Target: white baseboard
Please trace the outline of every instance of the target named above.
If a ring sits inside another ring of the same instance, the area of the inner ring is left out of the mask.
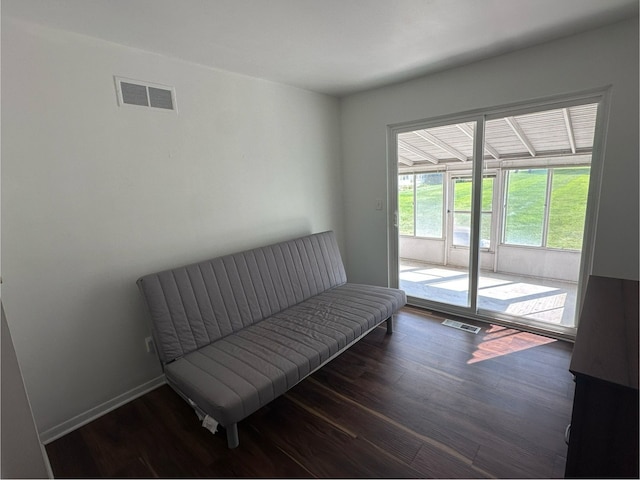
[[[53,479],[55,478],[49,458],[45,447],[43,443],[41,442],[40,441],[40,445],[47,473],[47,478],[49,479]]]
[[[166,383],[165,375],[161,375],[112,399],[86,411],[58,425],[44,431],[39,434],[41,443],[45,445],[75,430],[107,413],[137,398]]]

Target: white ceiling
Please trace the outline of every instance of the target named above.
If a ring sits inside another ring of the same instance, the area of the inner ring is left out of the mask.
[[[338,96],[407,79],[557,38],[638,15],[638,0],[2,0],[2,15],[71,31],[216,68],[266,79]]]

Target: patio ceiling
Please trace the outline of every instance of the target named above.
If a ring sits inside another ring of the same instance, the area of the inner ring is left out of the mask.
[[[506,160],[511,159],[529,159],[565,155],[587,154],[591,153],[594,136],[597,104],[588,104],[490,120],[486,122],[484,159]],[[459,123],[402,133],[398,135],[398,159],[399,167],[458,163],[471,161],[473,154],[474,123]]]

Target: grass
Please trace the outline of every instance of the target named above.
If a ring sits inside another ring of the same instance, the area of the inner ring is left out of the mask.
[[[414,209],[413,188],[404,187],[400,187],[398,192],[399,226],[399,231],[401,235],[414,235]]]
[[[576,168],[557,168],[553,170],[553,178],[550,199],[547,241],[546,245],[551,248],[581,250],[585,218],[590,168],[586,167]],[[548,169],[531,169],[509,171],[507,191],[507,206],[505,218],[505,243],[520,245],[541,246],[543,242],[543,233]],[[441,184],[421,183],[416,188],[417,219],[416,236],[442,237],[443,188]],[[400,234],[405,235],[414,235],[413,186],[399,190]],[[470,181],[457,181],[455,185],[454,208],[457,212],[471,211],[472,194]],[[492,208],[493,177],[485,177],[483,181],[482,204],[482,212],[490,212]],[[490,223],[484,219],[489,218],[489,213],[484,213],[481,227],[482,239],[489,239]],[[470,214],[456,213],[456,226],[469,227]],[[436,181],[436,177],[429,180]]]
[[[415,231],[416,236],[441,238],[443,225],[443,174],[423,174],[416,176],[418,183],[416,187],[416,203],[417,207]],[[400,235],[414,235],[414,218],[413,187],[399,189]]]
[[[553,178],[553,185],[550,202],[549,229],[547,244],[551,248],[581,249],[586,215],[586,204],[588,195],[589,177],[589,168],[574,168],[570,169],[556,169]]]
[[[457,211],[471,211],[472,195],[472,180],[460,179],[456,181],[454,196],[454,209]],[[494,177],[483,177],[482,194],[482,211],[487,212],[492,210],[493,187],[494,181]]]
[[[531,170],[517,170],[509,172],[508,177],[507,196],[505,218],[505,243],[518,245],[541,246],[544,222],[546,190],[547,186],[547,169],[533,169]]]

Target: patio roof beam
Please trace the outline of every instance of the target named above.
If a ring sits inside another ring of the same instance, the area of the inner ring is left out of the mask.
[[[576,152],[576,146],[574,132],[570,115],[568,108],[563,108],[562,110],[565,124],[570,145],[572,153],[575,154]]]
[[[411,160],[406,158],[406,157],[399,155],[398,158],[398,162],[408,166],[413,166],[414,164],[415,163]]]
[[[514,117],[504,117],[505,122],[506,122],[520,141],[525,147],[533,158],[536,156],[536,152],[533,146],[520,126]]]
[[[484,147],[486,152],[491,155],[494,159],[499,160],[500,156],[499,152],[485,140],[485,144]],[[457,124],[458,129],[462,131],[468,137],[473,140],[474,136],[473,133],[473,129],[466,124]]]
[[[398,139],[398,147],[430,162],[436,164],[438,163],[438,159],[420,149],[417,148],[412,145],[401,139]]]
[[[413,133],[436,146],[455,157],[464,162],[465,162],[469,159],[465,155],[448,144],[423,129],[422,131],[414,131]]]

